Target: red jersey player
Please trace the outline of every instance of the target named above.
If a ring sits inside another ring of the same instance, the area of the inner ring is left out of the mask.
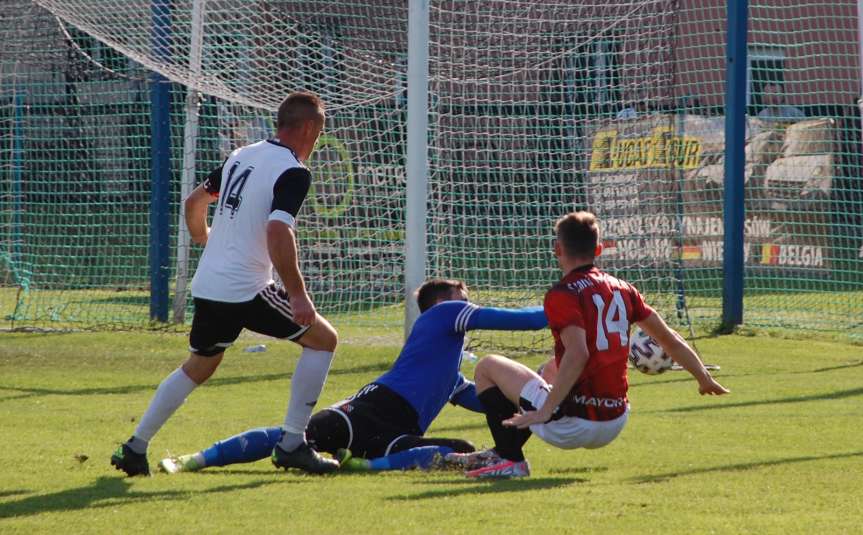
[[[627,369],[630,326],[634,323],[658,342],[669,356],[695,377],[701,394],[721,395],[729,391],[714,380],[686,341],[667,326],[659,314],[646,304],[635,287],[600,270],[592,264],[601,251],[595,215],[588,212],[574,212],[557,220],[554,250],[565,276],[546,293],[544,307],[555,342],[554,373],[545,375],[553,380],[552,385],[524,365],[500,356],[485,357],[476,367],[475,382],[495,444],[494,449],[471,454],[447,456],[449,461],[466,466],[468,477],[519,477],[529,475],[529,467],[521,449],[532,432],[549,444],[566,449],[603,447],[615,439],[625,425],[629,415]]]

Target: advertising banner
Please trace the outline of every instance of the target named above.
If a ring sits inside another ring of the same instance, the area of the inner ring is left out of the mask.
[[[606,266],[656,266],[680,260],[690,267],[721,267],[723,254],[724,117],[656,114],[635,119],[602,123],[587,137],[589,158],[586,186],[588,205],[601,219]],[[834,165],[835,125],[831,119],[814,119],[783,126],[751,118],[747,126],[745,181],[745,264],[754,266],[825,270],[829,268],[828,240],[830,191],[836,171]]]

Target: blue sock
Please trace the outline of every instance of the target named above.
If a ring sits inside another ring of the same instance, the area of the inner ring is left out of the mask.
[[[417,468],[422,469],[428,469],[437,455],[443,456],[454,451],[452,448],[441,446],[423,446],[409,449],[387,456],[369,460],[371,470],[391,470]]]
[[[232,464],[252,462],[269,457],[274,447],[282,437],[283,431],[282,427],[270,427],[253,429],[216,443],[201,452],[207,466],[224,466]]]

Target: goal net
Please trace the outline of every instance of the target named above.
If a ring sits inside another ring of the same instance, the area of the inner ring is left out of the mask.
[[[270,135],[274,109],[289,90],[306,89],[319,93],[328,105],[328,125],[311,163],[315,184],[301,219],[302,266],[317,305],[341,325],[386,327],[398,334],[402,319],[404,250],[408,8],[406,1],[259,0],[16,0],[0,21],[2,72],[2,225],[0,311],[20,324],[140,325],[148,320],[149,71],[170,79],[175,237],[181,235],[176,216],[180,200],[187,93],[198,95],[199,130],[194,141],[194,180],[198,181],[234,147]],[[605,251],[600,266],[635,283],[664,315],[680,326],[717,324],[721,310],[725,99],[725,2],[712,0],[483,0],[430,1],[429,100],[428,275],[464,278],[478,303],[505,306],[537,304],[559,274],[551,251],[554,219],[574,209],[592,209],[600,218]],[[746,165],[745,322],[754,326],[835,331],[863,337],[863,238],[861,234],[859,67],[855,2],[751,0]],[[524,349],[546,347],[546,333],[531,335],[483,335],[472,338],[473,345]],[[191,249],[190,271],[199,251]]]

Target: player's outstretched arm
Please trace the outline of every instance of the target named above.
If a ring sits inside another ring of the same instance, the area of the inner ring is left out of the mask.
[[[289,224],[276,220],[270,220],[266,227],[268,251],[272,262],[283,283],[290,300],[291,310],[294,318],[294,322],[300,325],[312,325],[316,318],[316,311],[306,291],[304,280],[299,268],[297,247],[294,232]]]
[[[481,307],[469,313],[466,324],[466,330],[537,330],[545,328],[548,323],[543,308],[538,306],[516,309]]]
[[[730,392],[714,379],[696,354],[684,339],[667,325],[658,313],[654,312],[642,321],[638,322],[640,328],[657,342],[670,357],[692,375],[699,382],[699,392],[703,395],[721,395]]]
[[[209,204],[216,201],[218,197],[209,192],[206,188],[206,184],[200,184],[184,201],[184,213],[185,221],[191,238],[195,244],[206,245],[209,233],[209,227],[207,224],[207,213]]]

